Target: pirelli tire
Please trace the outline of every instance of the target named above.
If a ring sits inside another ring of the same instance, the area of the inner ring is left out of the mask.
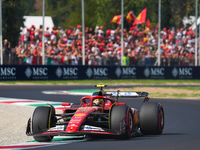
[[[142,134],[147,135],[158,135],[162,133],[163,132],[164,124],[164,111],[163,107],[160,103],[156,102],[146,102],[141,105],[141,106],[139,114],[140,118],[140,130]]]
[[[46,106],[40,106],[38,107],[34,110],[34,112],[32,118],[32,128],[33,134],[37,134],[45,131],[54,126],[55,126],[56,120],[55,114],[55,110],[54,107],[50,106],[52,107]],[[53,138],[53,136],[44,136],[36,135],[32,137],[34,138],[34,139],[39,142],[48,142],[52,140]]]
[[[133,119],[132,112],[131,108],[130,108],[126,105],[115,105],[111,108],[110,119],[110,127],[113,131],[117,131],[119,134],[119,136],[115,136],[115,138],[120,139],[130,139],[132,135],[134,122]]]

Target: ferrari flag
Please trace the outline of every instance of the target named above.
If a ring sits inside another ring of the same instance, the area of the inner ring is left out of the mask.
[[[136,17],[132,11],[130,11],[126,17],[126,19],[129,23],[130,22],[136,19]]]
[[[146,17],[147,8],[145,8],[138,16],[134,22],[133,25],[135,25],[145,23]]]
[[[150,23],[149,19],[147,19],[146,26],[146,27],[150,28],[151,26],[150,27]]]
[[[111,21],[110,22],[110,23],[114,23],[121,24],[121,15],[115,15]]]

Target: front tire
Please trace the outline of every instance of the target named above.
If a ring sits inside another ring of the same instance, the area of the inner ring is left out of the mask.
[[[133,127],[133,118],[131,109],[126,105],[117,105],[116,107],[116,105],[111,109],[110,120],[110,125],[111,129],[119,132],[121,134],[116,138],[129,139],[130,139],[132,135]]]
[[[37,107],[34,112],[32,118],[32,128],[33,134],[36,134],[45,131],[43,130],[47,130],[52,127],[55,126],[55,122],[56,118],[55,115],[55,111],[54,107],[50,106],[51,107],[47,106],[39,106],[41,107]],[[53,136],[33,136],[34,139],[39,142],[48,142],[52,140],[53,138]]]
[[[147,103],[143,103],[140,109],[140,130],[142,134],[147,135],[158,135],[162,133],[163,132],[164,124],[164,112],[163,108],[161,104],[157,102],[145,102]]]

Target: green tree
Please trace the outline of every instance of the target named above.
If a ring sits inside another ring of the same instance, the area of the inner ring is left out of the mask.
[[[11,45],[12,47],[17,45],[19,37],[20,32],[20,27],[23,27],[23,23],[24,19],[23,18],[24,14],[23,7],[21,1],[16,0],[12,0],[6,1],[8,0],[3,0],[2,3],[2,26],[3,38],[6,39],[11,42]]]
[[[179,27],[177,28],[183,27],[183,25],[182,20],[184,16],[189,17],[190,15],[195,16],[195,0],[191,1],[192,0],[181,0],[181,4],[180,1],[176,0],[171,0],[171,7],[170,9],[173,15],[172,16],[171,21],[170,19],[170,24],[176,27]]]
[[[91,27],[100,26],[104,26],[104,29],[115,27],[120,26],[114,23],[110,23],[114,15],[121,15],[121,0],[84,0],[85,10],[85,26]],[[55,26],[67,27],[71,26],[75,26],[82,23],[81,0],[45,0],[46,4],[46,16],[52,16]],[[183,17],[186,16],[195,15],[195,0],[162,0],[161,7],[161,28],[165,27],[169,28],[173,26],[179,28],[183,26],[182,21]],[[147,17],[150,21],[152,26],[156,27],[158,22],[158,0],[124,0],[124,28],[128,28],[132,26],[132,23],[125,21],[125,17],[131,9],[137,17],[140,12],[145,8],[147,8]],[[42,15],[42,0],[20,0],[23,2],[24,12],[27,15]],[[143,25],[139,25],[139,27],[144,27],[145,25],[144,23]]]
[[[22,11],[24,11],[24,15],[30,15],[37,10],[34,8],[37,6],[33,6],[37,3],[36,2],[35,0],[21,0]]]

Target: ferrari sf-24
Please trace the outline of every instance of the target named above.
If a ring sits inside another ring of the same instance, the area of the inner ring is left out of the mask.
[[[158,135],[163,132],[164,124],[164,110],[162,105],[158,102],[149,102],[148,92],[120,92],[119,90],[116,92],[106,92],[102,89],[108,85],[94,85],[100,89],[99,91],[94,93],[90,96],[86,96],[81,98],[81,102],[78,106],[72,103],[62,103],[63,109],[61,114],[57,114],[54,107],[50,104],[47,106],[42,106],[36,107],[31,118],[29,118],[27,125],[26,134],[33,137],[36,141],[43,142],[47,142],[52,140],[54,136],[75,136],[92,137],[101,135],[119,139],[128,139],[139,134],[144,135]],[[119,102],[120,97],[128,98],[145,97],[139,111],[137,109],[129,106],[125,103]]]

